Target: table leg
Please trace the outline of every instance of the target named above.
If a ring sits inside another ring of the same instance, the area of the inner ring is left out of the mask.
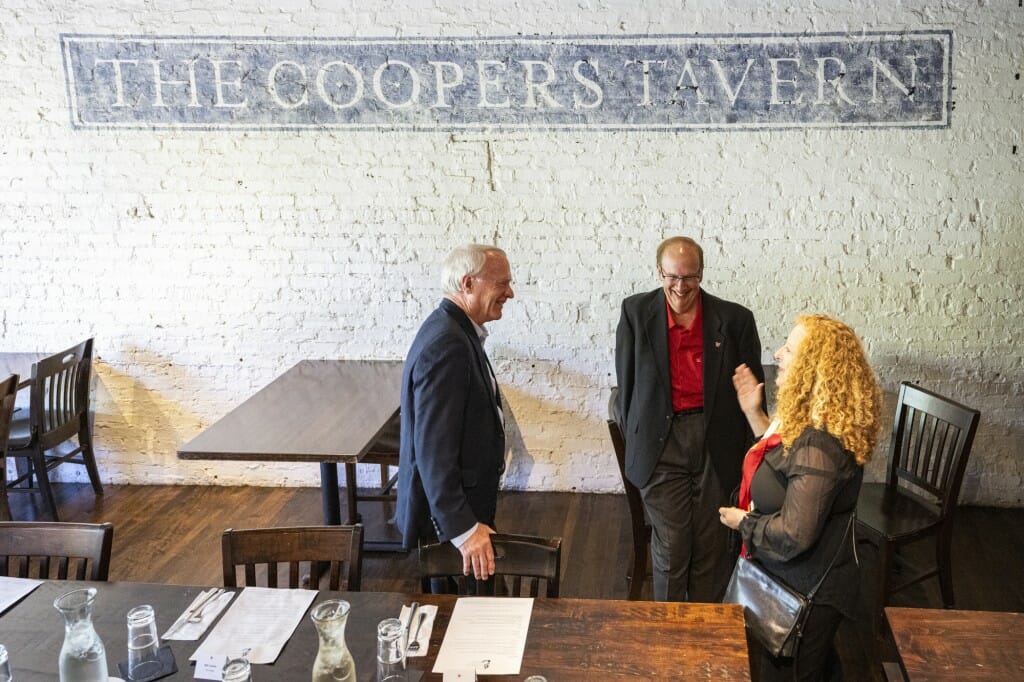
[[[358,494],[356,465],[351,463],[345,463],[346,484],[348,519],[347,523],[353,525],[361,522],[362,520],[358,512]]]
[[[337,464],[333,463],[321,462],[322,509],[325,525],[341,525]]]

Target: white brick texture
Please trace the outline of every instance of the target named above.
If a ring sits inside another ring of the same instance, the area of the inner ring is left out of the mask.
[[[7,0],[0,13],[0,351],[58,350],[91,335],[96,338],[95,430],[101,474],[108,482],[316,485],[317,466],[179,462],[175,449],[301,358],[403,358],[418,324],[440,299],[436,266],[450,246],[470,240],[499,243],[510,254],[517,293],[487,344],[518,426],[505,486],[514,489],[601,491],[621,489],[605,427],[607,395],[614,382],[614,332],[623,296],[655,287],[653,248],[666,235],[687,233],[706,247],[705,289],[754,309],[768,359],[799,312],[820,311],[848,321],[862,335],[892,405],[899,381],[909,379],[981,409],[983,417],[961,497],[968,503],[1024,505],[1024,347],[1021,336],[1024,289],[1024,10],[1015,2],[873,3],[836,0],[803,3],[652,0],[557,3],[523,0],[497,2],[173,0],[62,3]],[[817,129],[699,132],[436,132],[72,130],[58,34],[425,37],[526,35],[808,33],[953,29],[953,121],[949,129]],[[872,479],[883,473],[883,453],[869,466]]]

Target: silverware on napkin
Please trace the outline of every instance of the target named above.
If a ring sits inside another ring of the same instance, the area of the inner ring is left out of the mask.
[[[201,622],[208,606],[214,604],[219,597],[226,591],[221,588],[213,588],[200,594],[172,627],[164,633],[164,637],[167,637],[187,624],[192,624]]]

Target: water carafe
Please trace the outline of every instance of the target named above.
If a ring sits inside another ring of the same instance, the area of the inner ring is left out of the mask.
[[[348,602],[341,600],[327,600],[315,606],[310,615],[318,633],[319,647],[312,671],[312,682],[356,682],[355,662],[346,644],[344,634],[350,607]]]
[[[73,590],[55,599],[54,605],[65,619],[65,637],[59,656],[59,682],[108,682],[108,673],[105,648],[92,624],[92,611],[97,592],[95,588]]]

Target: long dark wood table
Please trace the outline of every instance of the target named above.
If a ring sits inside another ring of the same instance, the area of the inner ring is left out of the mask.
[[[1021,644],[1021,633],[1024,628],[1024,617],[1023,613],[886,607],[885,614],[900,657],[900,666],[906,679],[911,682],[948,680],[952,681],[977,680],[991,680],[995,681],[1024,680],[1024,651]]]
[[[663,603],[567,599],[536,599],[534,605],[520,676],[489,676],[483,679],[504,682],[542,673],[552,682],[676,679],[750,680],[742,608],[736,605]],[[91,583],[48,581],[0,617],[0,640],[8,649],[17,681],[56,679],[58,654],[64,637],[63,620],[52,604],[57,595],[89,584],[98,588],[93,622],[106,647],[111,674],[115,674],[117,662],[127,659],[125,617],[129,608],[144,603],[154,605],[159,633],[163,633],[203,588],[139,583]],[[352,604],[346,631],[346,642],[355,659],[359,681],[375,681],[376,625],[381,619],[398,616],[402,605],[415,601],[440,607],[426,656],[409,659],[410,670],[422,672],[424,682],[441,682],[442,675],[430,673],[457,598],[447,595],[320,591],[314,603],[330,598],[344,598]],[[254,666],[253,676],[255,681],[308,679],[318,646],[316,631],[307,613],[274,664]],[[180,672],[169,679],[192,679],[195,672],[188,659],[203,640],[170,642]]]
[[[217,460],[320,463],[324,524],[335,525],[341,524],[337,463],[354,464],[359,462],[399,410],[402,361],[303,360],[179,448],[178,458],[189,460]],[[346,487],[350,504],[349,524],[359,521],[352,502],[356,499],[356,479],[346,475]],[[375,549],[371,541],[366,549]]]

